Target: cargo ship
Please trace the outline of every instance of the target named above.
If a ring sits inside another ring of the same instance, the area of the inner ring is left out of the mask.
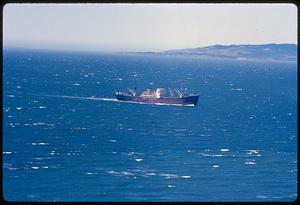
[[[126,91],[121,92],[117,92],[115,93],[117,100],[121,101],[125,101],[141,103],[154,104],[160,104],[190,106],[196,106],[198,102],[199,95],[192,95],[194,94],[184,95],[184,94],[182,90],[176,89],[173,90],[169,88],[168,91],[164,88],[158,88],[154,89],[150,88],[148,88],[140,94],[139,95],[136,89],[129,89]]]

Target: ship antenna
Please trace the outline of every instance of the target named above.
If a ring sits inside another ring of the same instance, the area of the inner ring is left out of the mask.
[[[134,82],[135,80],[134,84],[135,82],[134,89],[135,94],[137,91],[137,79],[136,81],[137,74],[132,75],[134,76]]]

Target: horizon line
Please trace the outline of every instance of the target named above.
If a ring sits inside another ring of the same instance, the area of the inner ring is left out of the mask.
[[[85,48],[87,49],[83,49],[77,48],[79,49],[73,48],[75,49],[67,48],[41,48],[33,47],[15,46],[11,46],[7,45],[2,47],[2,51],[11,49],[20,50],[27,50],[54,51],[63,52],[61,51],[74,52],[85,52],[89,53],[93,52],[104,53],[141,53],[145,52],[146,53],[158,53],[168,51],[177,50],[181,50],[194,49],[210,47],[217,46],[253,46],[272,45],[294,45],[298,46],[298,44],[296,43],[277,43],[269,42],[271,43],[253,44],[212,44],[205,46],[196,47],[182,48],[166,49],[162,49],[158,51],[151,51],[147,50],[141,51],[118,51],[95,49],[91,49]]]

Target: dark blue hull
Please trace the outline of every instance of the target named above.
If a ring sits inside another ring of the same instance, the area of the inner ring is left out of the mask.
[[[184,105],[192,105],[196,106],[198,101],[199,96],[191,96],[179,98],[180,97],[173,97],[155,98],[144,98],[137,96],[133,96],[118,94],[116,94],[116,96],[117,100],[124,101],[136,102],[152,104],[165,104]]]

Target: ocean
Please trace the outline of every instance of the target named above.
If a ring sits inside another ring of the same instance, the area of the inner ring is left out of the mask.
[[[203,59],[192,57],[64,52],[7,49],[3,53],[3,186],[3,198],[8,201],[67,202],[71,201],[102,202],[136,201],[147,202],[179,202],[183,201],[210,202],[238,202],[293,201],[297,196],[297,62],[269,62]],[[138,104],[115,101],[114,92],[135,87],[134,74],[140,91],[148,87],[180,88],[181,84],[190,92],[200,94],[198,105],[193,107],[162,105]]]

